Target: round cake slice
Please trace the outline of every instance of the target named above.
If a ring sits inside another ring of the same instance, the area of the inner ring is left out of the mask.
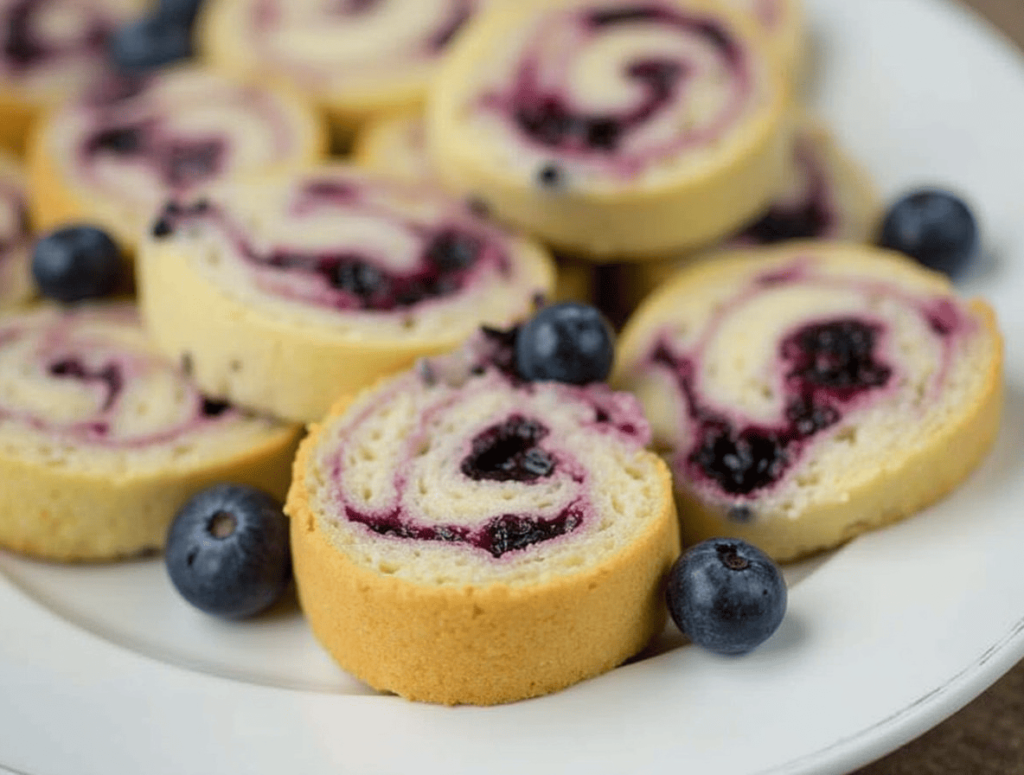
[[[804,7],[804,0],[728,0],[730,4],[744,11],[753,17],[769,39],[771,49],[783,71],[793,83],[798,83],[802,75],[806,58],[807,40],[807,30]]]
[[[27,194],[27,183],[21,164],[14,158],[0,151],[0,312],[24,304],[36,294],[31,270],[32,232],[28,217]]]
[[[275,172],[310,164],[326,152],[326,128],[309,105],[287,90],[228,78],[201,68],[185,66],[164,70],[148,76],[107,78],[45,116],[30,136],[26,160],[31,186],[30,208],[37,228],[44,230],[72,223],[90,223],[106,229],[131,254],[153,214],[170,197],[189,197],[209,186],[238,175]]]
[[[549,255],[531,241],[504,230],[431,187],[415,186],[338,163],[225,186],[202,199],[169,205],[155,223],[138,256],[139,299],[147,326],[158,345],[172,358],[188,357],[196,380],[209,394],[301,423],[320,419],[340,395],[351,395],[385,375],[409,367],[418,357],[453,350],[480,325],[507,326],[531,314],[537,304],[551,296],[555,274]]]
[[[316,637],[344,669],[376,688],[416,700],[448,704],[497,704],[550,693],[608,670],[637,654],[664,625],[663,581],[680,548],[668,467],[645,447],[650,433],[636,400],[601,383],[579,386],[550,382],[525,383],[509,372],[511,334],[490,330],[453,355],[424,360],[418,367],[371,388],[312,427],[298,454],[285,512],[290,515],[295,574],[301,606]]]
[[[613,385],[637,393],[651,422],[656,446],[672,466],[684,543],[720,536],[745,538],[781,562],[840,545],[860,533],[903,518],[932,503],[960,484],[985,456],[996,437],[1002,405],[1002,342],[992,309],[981,300],[960,300],[948,279],[900,255],[868,246],[810,241],[716,256],[686,269],[642,304],[624,329]]]
[[[257,486],[283,499],[300,428],[246,413],[227,404],[204,397],[177,365],[157,353],[144,333],[133,305],[119,303],[61,309],[46,305],[0,317],[0,479],[0,546],[42,558],[61,561],[112,560],[162,548],[173,514],[192,494],[217,481],[232,481]]]
[[[790,138],[788,84],[769,51],[769,42],[751,17],[728,4],[706,0],[559,0],[555,2],[528,1],[500,4],[480,15],[456,41],[433,82],[427,106],[427,143],[441,178],[454,191],[483,200],[500,217],[568,253],[602,261],[662,257],[717,241],[752,218],[767,205],[784,170]]]

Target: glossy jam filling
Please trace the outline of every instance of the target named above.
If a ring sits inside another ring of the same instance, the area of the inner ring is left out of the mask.
[[[264,249],[255,247],[225,210],[201,200],[190,205],[169,204],[152,227],[154,236],[167,237],[184,223],[204,222],[226,233],[236,253],[256,270],[305,277],[307,285],[275,288],[275,293],[302,301],[343,310],[385,312],[408,308],[435,299],[452,296],[465,289],[481,271],[491,267],[507,278],[511,270],[510,260],[499,242],[483,227],[466,218],[416,222],[397,212],[386,212],[362,199],[358,186],[328,180],[308,182],[299,193],[293,211],[297,217],[326,207],[347,213],[363,212],[375,217],[386,217],[395,228],[410,234],[419,249],[410,269],[390,269],[383,257],[357,244],[320,250],[293,248],[281,245]],[[301,228],[301,220],[296,220],[296,228]]]
[[[39,21],[48,6],[55,5],[51,0],[17,0],[10,4],[0,20],[0,51],[3,57],[4,69],[14,73],[22,73],[44,64],[64,58],[86,56],[100,59],[103,54],[107,38],[114,28],[112,22],[98,17],[87,20],[73,35],[57,40],[48,40],[43,36]]]
[[[688,478],[713,482],[720,490],[734,496],[749,496],[778,482],[797,459],[805,441],[842,420],[844,410],[862,394],[887,386],[893,369],[879,359],[876,349],[882,329],[878,323],[844,317],[806,325],[789,334],[780,345],[778,356],[784,367],[785,400],[784,421],[774,424],[741,424],[709,406],[695,387],[697,364],[692,357],[675,354],[665,341],[656,346],[652,362],[667,369],[675,379],[691,423],[694,440],[681,463]]]
[[[562,509],[556,516],[547,519],[511,513],[493,517],[480,527],[469,527],[462,525],[418,525],[405,517],[400,509],[378,514],[363,512],[351,507],[346,508],[345,515],[348,520],[366,526],[375,533],[397,538],[424,541],[440,541],[462,543],[489,552],[494,558],[500,558],[506,553],[527,548],[533,545],[553,539],[571,532],[584,522],[583,510],[574,504]]]
[[[32,356],[42,359],[40,376],[44,379],[73,383],[92,398],[93,410],[73,420],[54,420],[27,408],[0,404],[0,423],[10,422],[27,426],[35,430],[88,443],[106,446],[128,447],[167,442],[183,437],[212,422],[236,419],[242,415],[227,403],[202,396],[194,386],[182,379],[179,392],[181,403],[177,418],[164,427],[134,434],[130,429],[132,409],[124,405],[131,381],[142,379],[156,370],[171,370],[170,366],[159,363],[150,355],[128,352],[102,352],[103,345],[89,340],[98,349],[88,355],[76,352],[75,336],[60,324],[41,332],[24,330],[14,326],[0,331],[0,349],[21,344],[26,337],[36,338],[39,343]]]
[[[685,121],[686,128],[672,130],[673,137],[663,141],[639,140],[640,148],[632,142],[652,122],[668,115],[685,100],[696,79],[709,78],[702,65],[690,60],[681,45],[678,52],[662,50],[648,55],[640,53],[620,63],[619,74],[638,98],[620,110],[589,111],[576,104],[566,56],[541,55],[539,44],[529,47],[519,61],[510,88],[505,93],[485,95],[483,107],[509,115],[520,137],[539,150],[557,153],[561,157],[611,165],[622,174],[633,174],[652,161],[690,146],[713,142],[727,130],[745,105],[752,88],[745,53],[729,31],[716,20],[688,15],[673,7],[657,3],[636,3],[589,9],[572,16],[568,22],[560,19],[550,21],[553,28],[568,23],[573,27],[571,40],[581,49],[608,35],[634,30],[639,34],[652,27],[670,30],[687,39],[701,41],[729,80],[715,87],[729,91],[722,104],[695,121]],[[560,182],[558,167],[547,166],[538,175],[539,182],[550,187]],[[542,28],[537,34],[543,39],[547,31]]]
[[[556,460],[554,456],[540,447],[539,443],[550,431],[538,421],[515,413],[504,421],[483,431],[472,440],[471,453],[462,461],[460,469],[464,475],[474,480],[512,481],[527,482],[551,476],[556,469]]]

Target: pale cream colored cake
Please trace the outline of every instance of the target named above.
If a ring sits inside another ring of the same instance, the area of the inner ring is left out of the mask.
[[[0,0],[0,28],[5,34],[5,47],[0,53],[0,147],[18,153],[22,152],[30,127],[40,114],[75,96],[106,70],[105,36],[137,16],[151,4],[141,0]]]
[[[28,216],[27,201],[27,183],[22,166],[16,158],[0,151],[0,312],[26,303],[36,294],[31,271],[32,231]]]
[[[134,307],[123,302],[62,309],[48,305],[0,316],[0,508],[0,546],[40,558],[62,561],[101,561],[118,559],[161,548],[174,513],[191,495],[216,482],[231,481],[257,486],[284,498],[300,428],[206,399],[176,364],[156,352],[140,326]]]
[[[464,25],[488,0],[316,0],[220,0],[208,4],[201,18],[200,43],[206,61],[225,72],[283,82],[307,96],[329,119],[335,134],[342,142],[365,121],[386,112],[422,106],[428,85],[441,58]]]
[[[787,170],[769,207],[752,222],[717,245],[663,260],[631,263],[621,266],[622,294],[630,310],[644,297],[688,264],[705,258],[709,252],[775,243],[795,239],[820,239],[867,243],[875,240],[884,205],[866,169],[843,148],[824,120],[805,111],[798,111],[795,117],[797,127]]]
[[[605,0],[529,0],[497,6],[480,15],[456,41],[432,85],[427,107],[427,144],[436,169],[449,189],[484,202],[498,217],[527,230],[562,251],[600,261],[658,258],[712,243],[746,223],[769,203],[786,164],[791,138],[789,85],[771,54],[764,34],[751,17],[728,4],[706,0],[663,0],[635,5]]]
[[[800,83],[807,57],[807,27],[805,15],[804,0],[727,0],[735,7],[751,15],[757,22],[769,39],[772,52],[785,73],[793,83]]]
[[[286,507],[290,519],[296,583],[302,609],[316,637],[342,668],[379,690],[433,703],[492,705],[547,694],[609,670],[641,651],[666,622],[662,582],[680,549],[668,468],[644,447],[650,432],[634,398],[599,384],[582,387],[553,383],[521,383],[487,362],[458,355],[430,360],[337,406],[322,423],[314,424],[298,455]]]
[[[103,227],[131,255],[152,214],[169,199],[191,196],[216,183],[239,175],[277,172],[312,163],[326,153],[327,131],[311,106],[288,90],[237,80],[193,66],[179,66],[135,82],[109,81],[100,85],[42,117],[29,139],[27,163],[31,186],[30,208],[37,227],[44,230],[72,222],[84,222]]]
[[[840,545],[860,533],[912,515],[958,486],[982,462],[997,434],[1002,406],[1002,342],[993,311],[983,300],[961,300],[947,278],[897,254],[862,245],[810,241],[720,255],[684,270],[642,304],[623,330],[612,384],[636,393],[650,418],[656,446],[672,465],[684,544],[719,535],[745,538],[782,562]]]
[[[148,328],[161,350],[176,358],[188,354],[196,380],[208,393],[291,420],[309,422],[321,418],[338,397],[355,393],[383,376],[410,366],[418,357],[452,350],[481,325],[508,326],[531,314],[537,304],[551,297],[555,274],[549,254],[531,241],[501,228],[433,188],[417,186],[342,164],[328,164],[273,178],[260,178],[224,187],[202,200],[166,210],[143,242],[138,255],[138,282],[141,308]]]

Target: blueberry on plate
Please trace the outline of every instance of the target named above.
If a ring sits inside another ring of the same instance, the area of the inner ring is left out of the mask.
[[[883,247],[898,251],[910,256],[925,266],[953,276],[968,263],[975,253],[978,245],[978,227],[972,211],[963,200],[951,192],[937,188],[922,188],[902,196],[889,208],[884,219],[879,244]]]
[[[279,502],[267,493],[253,487],[224,483],[200,491],[181,507],[170,526],[165,551],[165,565],[174,587],[190,603],[206,613],[225,618],[240,619],[252,616],[268,608],[281,597],[292,578],[288,521]]]
[[[189,25],[170,19],[166,19],[158,14],[152,14],[123,26],[112,34],[108,42],[108,56],[117,70],[128,75],[138,75],[190,57],[193,52],[192,34]]]
[[[122,259],[117,245],[105,231],[91,226],[75,225],[57,229],[40,237],[34,245],[31,264],[32,273],[38,289],[43,296],[67,303],[104,296],[112,292],[117,284],[122,270]]]
[[[787,604],[787,589],[779,567],[762,551],[742,540],[719,538],[702,542],[686,550],[672,566],[669,574],[666,597],[670,615],[680,630],[696,644],[717,653],[731,655],[747,653],[761,644],[776,631],[784,616]]]
[[[519,329],[515,341],[515,361],[518,375],[528,381],[548,380],[580,385],[605,380],[611,369],[614,356],[614,334],[610,325],[595,307],[575,302],[562,302],[542,309]]]

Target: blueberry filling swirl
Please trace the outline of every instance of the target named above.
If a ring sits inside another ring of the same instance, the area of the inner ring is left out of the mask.
[[[606,443],[625,448],[641,448],[649,439],[649,430],[634,397],[601,386],[535,385],[515,382],[495,364],[438,359],[391,385],[334,432],[337,445],[325,457],[331,488],[332,510],[342,519],[378,535],[410,542],[443,542],[463,545],[498,559],[571,534],[597,521],[592,485],[591,450],[576,447]],[[418,409],[396,447],[369,452],[365,446],[374,444],[380,415],[388,414],[412,389]],[[485,416],[467,424],[454,419],[488,405]],[[428,505],[435,494],[451,504],[454,512]],[[366,474],[377,482],[369,489],[357,484]],[[572,445],[560,440],[582,432],[584,436]],[[495,353],[493,340],[479,352]],[[559,406],[559,416],[551,415],[551,406]]]
[[[775,350],[774,367],[781,374],[781,416],[774,422],[745,420],[739,412],[716,407],[714,399],[702,392],[700,374],[705,338],[683,349],[673,343],[671,334],[661,334],[651,345],[648,362],[671,379],[685,412],[683,442],[673,450],[673,467],[685,480],[708,486],[740,505],[780,482],[800,460],[801,453],[813,439],[838,426],[848,413],[865,405],[866,401],[897,385],[899,369],[886,355],[892,335],[889,322],[872,314],[840,314],[809,320],[784,332]],[[887,296],[916,311],[929,331],[937,337],[941,352],[937,371],[930,376],[932,384],[940,384],[950,365],[954,336],[969,324],[949,298],[923,300],[876,282],[848,283],[809,274],[799,263],[780,270],[761,274],[752,287],[740,293],[731,305],[743,304],[763,291],[803,282],[817,282],[825,293],[832,286],[847,292],[855,288],[869,297]],[[702,336],[708,337],[721,321],[716,318]],[[730,315],[730,304],[724,305],[721,316]]]
[[[503,278],[511,275],[511,263],[501,238],[483,223],[462,213],[417,216],[399,211],[382,198],[361,190],[358,184],[329,179],[311,180],[297,188],[288,209],[296,230],[304,230],[304,223],[322,223],[325,218],[353,218],[363,223],[378,222],[383,233],[400,232],[412,257],[398,266],[385,249],[335,237],[321,248],[293,247],[284,244],[256,245],[228,208],[201,199],[188,204],[169,203],[151,228],[153,236],[164,239],[185,225],[200,226],[217,232],[230,243],[233,252],[253,271],[262,289],[288,299],[343,311],[389,312],[456,295],[483,273],[492,272]]]
[[[513,70],[509,85],[482,96],[483,110],[508,116],[519,139],[540,152],[629,175],[689,148],[715,142],[733,125],[749,103],[753,89],[750,65],[742,44],[721,21],[655,2],[619,4],[593,4],[580,10],[555,12],[542,18]],[[589,108],[574,69],[590,48],[596,48],[614,36],[633,35],[655,34],[660,44],[625,55],[617,68],[623,93],[628,95],[619,109]],[[551,186],[557,182],[557,168],[545,167],[541,180]],[[698,113],[691,104],[697,94],[703,103]]]
[[[229,422],[242,416],[227,403],[203,396],[182,374],[178,373],[170,363],[150,353],[104,338],[103,333],[77,328],[73,318],[57,319],[44,325],[19,323],[15,318],[0,330],[0,359],[6,372],[26,375],[24,382],[14,378],[0,401],[0,428],[25,428],[54,437],[106,447],[137,447],[178,440],[212,423]],[[151,405],[151,400],[171,400],[171,407]],[[145,393],[149,384],[157,386],[155,399]]]

